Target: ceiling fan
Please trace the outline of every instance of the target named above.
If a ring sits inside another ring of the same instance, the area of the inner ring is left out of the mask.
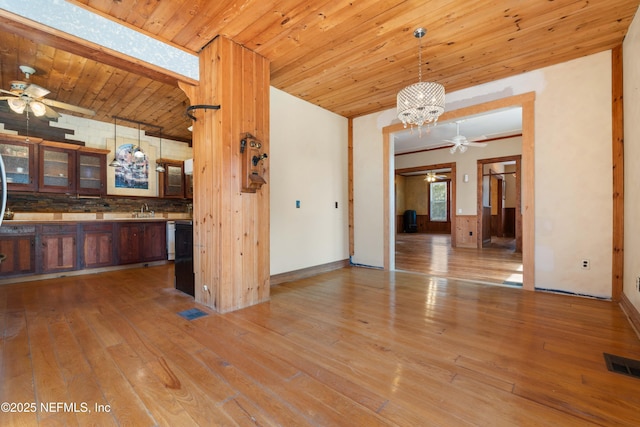
[[[52,107],[91,116],[95,115],[95,111],[74,105],[44,98],[50,91],[37,85],[28,83],[30,76],[37,71],[33,68],[21,64],[20,69],[25,75],[25,81],[11,81],[9,90],[0,89],[0,92],[8,95],[0,96],[0,100],[6,100],[11,110],[21,115],[24,111],[31,112],[37,117],[44,116],[50,119],[55,119],[61,116]]]
[[[434,171],[428,171],[424,179],[424,181],[431,182],[435,182],[438,180],[446,179],[448,177],[445,175],[439,175]]]
[[[486,147],[487,143],[478,142],[477,143],[478,139],[473,140],[469,140],[464,136],[460,134],[459,128],[460,124],[463,120],[455,121],[456,125],[456,135],[450,140],[443,140],[446,142],[454,144],[450,149],[451,154],[454,154],[458,148],[463,154],[467,149],[469,147]],[[485,138],[484,136],[479,138],[480,140]]]

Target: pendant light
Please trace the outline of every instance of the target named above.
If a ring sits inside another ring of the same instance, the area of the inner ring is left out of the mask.
[[[162,164],[158,163],[157,164],[155,170],[160,173],[161,173],[165,172],[165,168]],[[160,138],[159,145],[160,149],[159,158],[162,159],[162,129],[160,132]]]
[[[115,116],[114,117],[114,157],[112,161],[109,164],[110,167],[120,167],[121,165],[119,161],[117,159],[117,120]]]
[[[141,139],[140,134],[141,136],[141,130],[140,123],[138,123],[138,144],[137,146],[133,148],[133,153],[134,157],[138,160],[140,160],[144,159],[145,155],[145,154],[141,147]]]

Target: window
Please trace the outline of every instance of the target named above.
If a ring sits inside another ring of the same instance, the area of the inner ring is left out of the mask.
[[[439,222],[446,222],[448,218],[447,206],[448,188],[447,182],[432,182],[430,185],[430,221]]]

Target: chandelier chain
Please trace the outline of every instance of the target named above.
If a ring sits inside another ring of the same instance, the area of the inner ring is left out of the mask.
[[[419,82],[422,82],[422,39],[423,38],[419,37],[419,78]]]

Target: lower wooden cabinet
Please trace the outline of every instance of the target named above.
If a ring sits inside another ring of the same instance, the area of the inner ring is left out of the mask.
[[[0,279],[16,276],[24,276],[38,274],[48,274],[83,269],[107,267],[117,265],[167,260],[166,229],[166,221],[133,221],[127,222],[64,223],[42,223],[30,225],[8,225],[4,222],[0,230],[0,253],[6,256],[0,264]]]
[[[166,259],[166,222],[137,222],[135,223],[120,223],[117,225],[118,231],[118,264],[124,264],[156,261]]]
[[[82,268],[95,268],[111,266],[115,264],[114,246],[113,242],[114,232],[113,233],[114,223],[98,223],[96,224],[83,224],[81,232],[82,249],[81,262]]]
[[[143,257],[142,261],[155,261],[167,259],[166,232],[166,222],[154,222],[152,223],[146,223],[144,228],[143,251]]]
[[[36,235],[36,226],[16,226],[6,225],[6,221],[0,229],[0,254],[5,255],[5,259],[0,263],[0,277],[7,277],[19,275],[27,275],[36,273],[36,253],[35,249]]]
[[[75,270],[78,268],[77,259],[77,225],[43,225],[40,237],[40,257],[42,265],[42,273],[52,273],[64,271]]]

